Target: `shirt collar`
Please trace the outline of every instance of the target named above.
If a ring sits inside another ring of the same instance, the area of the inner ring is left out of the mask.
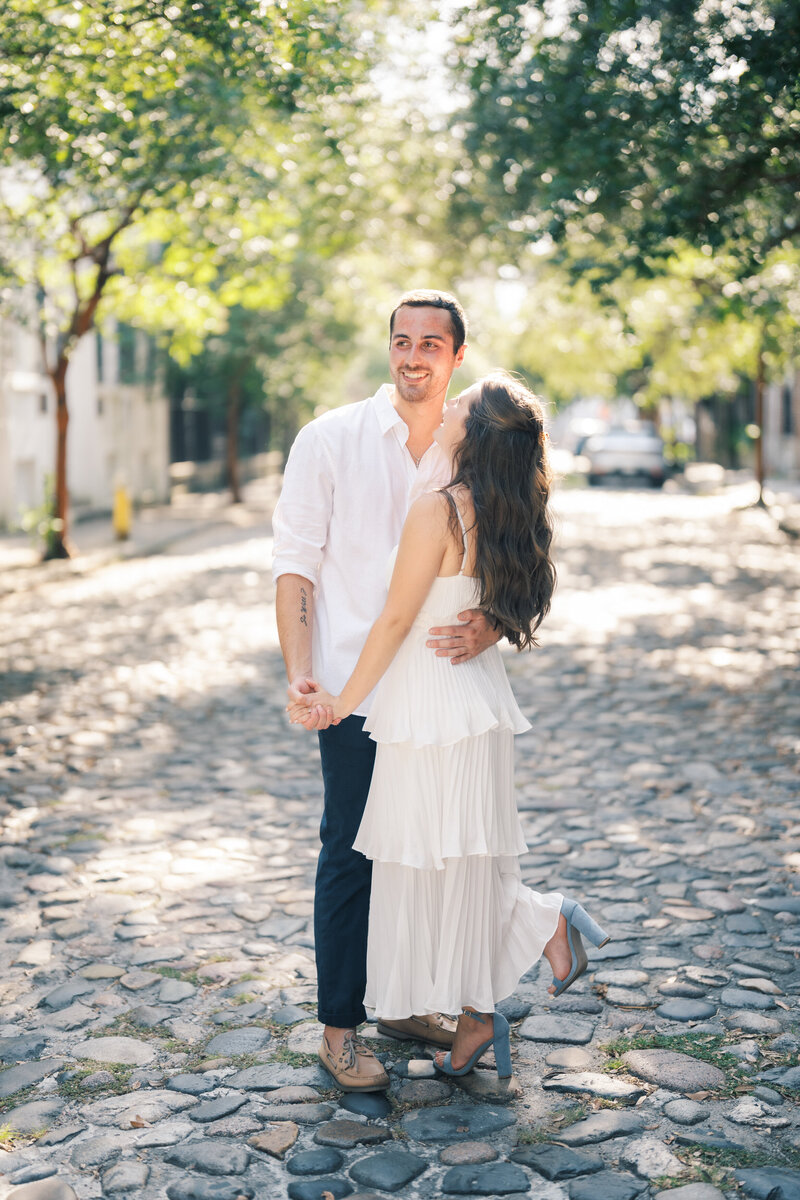
[[[394,385],[385,383],[371,399],[374,408],[378,419],[381,434],[385,434],[391,430],[403,426],[399,433],[405,431],[407,439],[408,431],[406,424],[393,405],[392,400]]]

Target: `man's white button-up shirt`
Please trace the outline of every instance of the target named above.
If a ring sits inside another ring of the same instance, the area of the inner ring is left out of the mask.
[[[273,578],[292,573],[308,579],[314,587],[312,642],[314,678],[337,695],[351,674],[370,629],[383,607],[387,593],[389,557],[398,540],[410,505],[420,494],[449,482],[452,466],[435,441],[416,467],[406,447],[409,429],[392,404],[393,385],[383,385],[372,398],[329,411],[300,430],[287,460],[282,491],[273,519],[274,543]],[[366,715],[372,697],[367,697],[356,713]]]

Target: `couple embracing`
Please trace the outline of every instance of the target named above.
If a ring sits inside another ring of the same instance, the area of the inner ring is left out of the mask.
[[[445,1074],[465,1074],[492,1044],[499,1076],[512,1074],[508,1024],[495,1006],[543,954],[553,968],[552,994],[561,994],[587,967],[581,932],[598,946],[607,936],[574,900],[522,886],[518,859],[526,849],[513,794],[513,737],[530,727],[513,698],[497,644],[503,636],[519,649],[533,645],[535,631],[548,610],[556,576],[550,555],[549,472],[541,402],[511,376],[494,371],[447,403],[448,385],[466,350],[466,315],[453,295],[428,290],[405,293],[390,316],[389,368],[392,381],[367,400],[331,411],[301,429],[290,454],[274,522],[278,628],[289,681],[290,720],[318,733],[325,794],[314,915],[322,1062],[343,1090],[382,1091],[390,1082],[380,1062],[356,1037],[356,1028],[373,1009],[383,1036],[422,1041],[437,1049],[436,1064]]]

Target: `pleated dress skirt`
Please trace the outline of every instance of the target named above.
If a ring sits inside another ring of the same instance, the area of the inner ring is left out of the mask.
[[[469,662],[454,666],[425,645],[431,625],[457,624],[457,613],[476,605],[475,580],[462,575],[437,578],[415,624],[380,684],[364,726],[378,744],[371,788],[354,847],[373,861],[367,959],[366,1007],[385,1020],[432,1012],[458,1012],[464,1004],[488,1012],[512,992],[556,931],[562,898],[559,893],[538,893],[522,885],[518,857],[527,850],[516,807],[514,787],[514,735],[531,728],[516,704],[497,645]]]

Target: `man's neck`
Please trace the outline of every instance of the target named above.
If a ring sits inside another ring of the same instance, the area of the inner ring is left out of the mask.
[[[392,392],[392,402],[395,409],[409,428],[409,441],[424,441],[429,445],[435,431],[441,425],[445,396],[443,395],[423,402],[413,403],[404,401],[394,386]]]

